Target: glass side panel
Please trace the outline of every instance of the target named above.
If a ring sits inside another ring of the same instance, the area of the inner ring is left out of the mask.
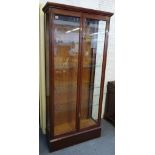
[[[73,131],[75,131],[76,127],[76,110],[77,90],[77,80],[78,64],[79,42],[79,32],[80,20],[78,17],[74,17],[61,15],[55,15],[54,18],[54,134],[55,136]]]
[[[100,87],[102,71],[103,52],[104,46],[104,41],[105,33],[106,21],[91,19],[85,19],[84,39],[83,42],[83,61],[82,72],[81,99],[81,103],[80,124],[80,128],[84,128],[95,125],[97,124],[98,118],[99,99],[100,95]]]

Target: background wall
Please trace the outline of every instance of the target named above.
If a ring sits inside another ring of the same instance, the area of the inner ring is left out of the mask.
[[[40,63],[43,65],[40,65],[40,123],[43,133],[45,133],[45,129],[46,123],[45,118],[46,114],[45,107],[45,86],[44,82],[45,80],[44,73],[45,75],[44,64],[44,15],[42,11],[42,7],[44,6],[47,1],[47,0],[41,0],[40,1]],[[112,81],[115,80],[115,28],[114,30],[115,22],[115,16],[113,15],[111,19],[110,27],[109,40],[107,55],[107,61],[105,77],[104,92],[103,99],[102,118],[104,111],[105,103],[107,83],[108,81]],[[88,8],[105,11],[112,12],[114,13],[114,0],[71,0],[48,0],[48,1],[48,2],[52,2],[65,4],[82,7]]]

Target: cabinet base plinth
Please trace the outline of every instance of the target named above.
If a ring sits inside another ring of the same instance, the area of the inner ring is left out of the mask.
[[[101,127],[96,127],[98,128],[94,128],[89,130],[79,132],[75,134],[64,136],[63,137],[54,139],[49,141],[49,151],[52,152],[63,148],[77,144],[88,140],[96,138],[101,136]]]

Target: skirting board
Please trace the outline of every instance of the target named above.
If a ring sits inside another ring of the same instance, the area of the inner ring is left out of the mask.
[[[49,147],[49,151],[52,152],[63,148],[77,144],[88,140],[96,138],[101,136],[101,127],[96,127],[98,128],[94,128],[86,131],[81,131],[81,132],[70,135],[55,139],[49,141],[48,143]]]

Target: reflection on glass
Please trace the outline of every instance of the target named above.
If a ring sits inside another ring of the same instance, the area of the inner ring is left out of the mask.
[[[103,52],[104,44],[105,30],[106,22],[101,20],[87,19],[85,21],[85,28],[83,46],[83,58],[82,75],[82,79],[81,106],[80,127],[81,128],[85,128],[91,126],[96,125],[98,120],[98,109],[99,105],[100,87],[101,78],[102,70]]]
[[[76,110],[77,88],[77,77],[78,63],[79,41],[79,28],[80,24],[79,22],[79,18],[67,16],[59,15],[55,15],[54,20],[54,42],[55,40],[54,46],[55,44],[54,51],[54,80],[55,78],[54,87],[54,106],[55,110],[54,111],[54,135],[59,135],[65,133],[70,132],[75,130]]]

